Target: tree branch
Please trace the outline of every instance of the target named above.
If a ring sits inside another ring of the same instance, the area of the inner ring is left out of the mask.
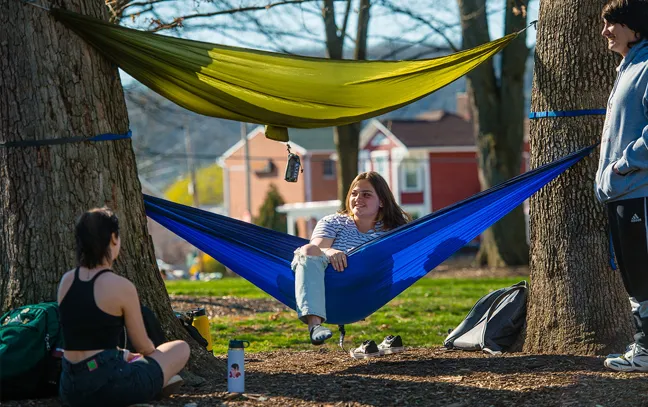
[[[352,0],[347,0],[347,3],[345,12],[343,20],[343,24],[340,30],[339,38],[343,40],[344,40],[345,37],[347,33],[347,29],[350,12],[352,4]]]
[[[405,15],[410,18],[423,24],[443,38],[443,39],[454,52],[460,51],[448,37],[444,31],[450,27],[446,25],[442,28],[444,29],[438,27],[430,22],[429,19],[424,18],[421,16],[416,14],[412,11],[395,5],[390,1],[382,0],[380,4],[384,7],[389,9],[395,12]]]

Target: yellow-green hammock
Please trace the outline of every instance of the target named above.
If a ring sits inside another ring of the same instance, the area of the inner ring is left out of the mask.
[[[227,119],[268,125],[267,137],[281,141],[288,141],[287,128],[314,128],[348,124],[389,112],[419,99],[459,78],[502,49],[519,34],[514,33],[474,48],[439,58],[407,61],[358,61],[289,56],[281,54],[181,39],[130,29],[61,9],[52,9],[51,13],[60,21],[83,38],[138,81],[177,104],[200,114]]]

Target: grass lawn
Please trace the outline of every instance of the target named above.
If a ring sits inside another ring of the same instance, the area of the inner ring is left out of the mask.
[[[447,335],[448,329],[454,329],[466,315],[477,300],[488,292],[517,283],[526,278],[523,278],[422,279],[371,316],[366,320],[346,326],[347,334],[344,346],[358,345],[364,339],[373,339],[378,343],[388,334],[401,335],[406,346],[440,346]],[[261,313],[251,316],[235,315],[211,319],[211,328],[215,354],[226,354],[229,340],[235,338],[250,341],[249,352],[269,351],[289,348],[295,350],[312,349],[305,325],[296,319],[296,314],[292,311],[274,313],[270,312]],[[207,282],[187,281],[166,281],[168,294],[200,296],[231,296],[249,298],[273,298],[243,279],[232,278]],[[336,325],[328,325],[334,332],[334,337],[324,346],[331,347],[336,346],[338,338]]]

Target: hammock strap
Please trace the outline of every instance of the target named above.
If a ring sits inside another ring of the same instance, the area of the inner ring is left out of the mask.
[[[346,351],[346,349],[344,347],[344,340],[346,332],[344,323],[340,325],[338,325],[339,332],[340,334],[339,342],[339,346],[345,353]]]

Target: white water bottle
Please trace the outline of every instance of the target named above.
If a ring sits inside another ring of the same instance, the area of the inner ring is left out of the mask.
[[[244,354],[244,348],[249,346],[249,342],[237,340],[230,340],[228,352],[228,392],[233,393],[244,393],[245,383]]]

